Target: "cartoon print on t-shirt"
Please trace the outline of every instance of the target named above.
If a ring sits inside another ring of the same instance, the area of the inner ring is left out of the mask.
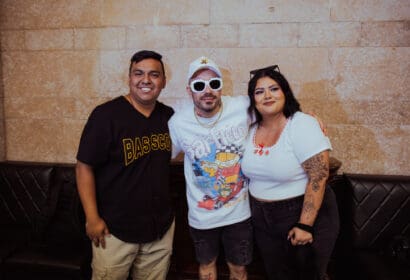
[[[193,165],[194,173],[200,190],[204,193],[203,200],[198,202],[198,207],[210,210],[219,209],[228,202],[236,199],[236,195],[243,189],[246,180],[241,171],[240,167],[242,156],[242,148],[235,145],[227,145],[216,148],[216,144],[211,144],[211,152],[206,156],[194,160]]]

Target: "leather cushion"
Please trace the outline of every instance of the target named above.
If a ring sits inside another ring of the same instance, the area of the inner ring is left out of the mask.
[[[0,228],[13,227],[22,228],[28,228],[36,233],[43,232],[45,227],[53,213],[55,208],[58,189],[54,189],[52,182],[52,178],[54,170],[52,166],[45,164],[35,164],[13,163],[8,162],[0,164]]]
[[[89,242],[85,233],[85,221],[84,214],[76,187],[75,168],[72,166],[56,166],[56,182],[59,186],[59,193],[54,214],[47,228],[45,239],[46,243],[57,245],[62,244],[66,245],[71,243],[73,246],[78,245],[82,246],[84,245],[79,243]]]
[[[401,176],[344,174],[349,184],[352,205],[350,209],[352,220],[352,239],[354,248],[371,248],[377,250],[384,249],[391,240],[397,235],[410,236],[410,176]]]

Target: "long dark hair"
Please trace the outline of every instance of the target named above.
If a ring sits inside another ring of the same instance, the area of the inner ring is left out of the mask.
[[[299,103],[295,97],[291,88],[287,80],[277,69],[277,67],[269,67],[261,69],[252,71],[251,70],[251,74],[254,74],[250,80],[248,84],[248,95],[250,100],[250,104],[248,108],[248,113],[251,117],[254,115],[256,119],[252,122],[258,124],[261,122],[262,118],[261,114],[257,110],[255,105],[254,92],[256,87],[257,81],[261,78],[265,77],[269,77],[277,82],[283,92],[285,96],[285,103],[284,107],[283,112],[286,118],[290,117],[296,112],[301,110]]]

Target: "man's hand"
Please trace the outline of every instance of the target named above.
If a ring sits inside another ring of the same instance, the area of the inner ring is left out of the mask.
[[[97,248],[100,244],[104,249],[105,247],[105,236],[109,235],[110,234],[107,226],[104,220],[100,218],[97,219],[92,221],[87,221],[86,226],[86,231],[87,235]]]

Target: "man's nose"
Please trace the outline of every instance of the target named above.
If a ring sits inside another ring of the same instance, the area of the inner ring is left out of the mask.
[[[211,93],[212,91],[212,90],[209,84],[206,84],[205,87],[204,91],[207,93]]]
[[[213,91],[213,90],[209,84],[208,82],[206,85],[205,83],[205,87],[204,91],[207,93],[212,93]]]
[[[149,74],[144,74],[141,81],[144,83],[150,83],[151,81]]]

